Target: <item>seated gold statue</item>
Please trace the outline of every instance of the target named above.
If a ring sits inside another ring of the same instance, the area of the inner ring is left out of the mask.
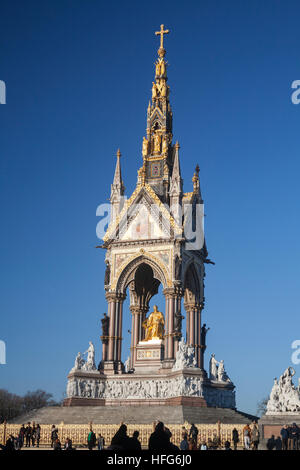
[[[164,332],[164,318],[163,314],[159,311],[158,312],[158,307],[154,304],[154,309],[147,319],[144,320],[142,324],[143,328],[146,330],[145,339],[144,341],[148,341],[153,339],[157,339],[158,340],[163,338]]]

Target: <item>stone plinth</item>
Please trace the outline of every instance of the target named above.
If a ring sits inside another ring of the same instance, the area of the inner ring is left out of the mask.
[[[259,424],[262,438],[267,440],[273,435],[275,436],[275,440],[280,435],[280,431],[285,424],[289,425],[295,422],[300,428],[300,413],[297,414],[293,413],[287,413],[281,412],[283,413],[271,414],[266,414],[261,417],[259,421]]]
[[[157,372],[161,368],[162,364],[164,349],[163,345],[161,340],[151,340],[147,341],[143,341],[139,342],[135,349],[135,353],[134,364],[135,373],[140,374],[147,374],[153,372]]]
[[[65,406],[93,405],[100,406],[121,406],[125,405],[144,406],[152,403],[158,405],[170,405],[229,408],[236,409],[234,384],[226,382],[213,382],[204,377],[200,369],[191,367],[186,369],[156,373],[154,372],[129,374],[125,373],[118,375],[107,375],[94,371],[89,372],[81,371],[72,371],[68,377],[67,398],[64,403]],[[147,361],[143,357],[142,361]]]

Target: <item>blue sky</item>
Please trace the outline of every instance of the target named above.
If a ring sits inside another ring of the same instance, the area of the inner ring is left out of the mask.
[[[237,405],[244,411],[255,412],[257,402],[269,393],[274,379],[291,363],[291,342],[299,337],[299,267],[300,263],[299,178],[300,169],[299,146],[300,107],[291,103],[291,83],[300,78],[299,25],[300,4],[295,1],[161,1],[158,5],[140,2],[65,1],[4,1],[0,8],[0,80],[6,81],[7,105],[0,105],[1,277],[1,317],[0,338],[7,343],[7,365],[0,365],[0,386],[18,394],[41,387],[61,398],[66,386],[66,375],[77,352],[86,350],[89,339],[94,342],[100,360],[100,318],[107,309],[103,288],[104,252],[96,249],[96,207],[108,199],[114,170],[116,148],[121,147],[123,176],[128,196],[133,191],[141,161],[141,146],[146,124],[146,108],[150,98],[158,40],[153,33],[163,22],[171,31],[166,40],[169,80],[174,118],[174,140],[179,140],[181,165],[186,192],[192,189],[191,179],[196,162],[200,165],[201,186],[206,208],[205,229],[209,255],[217,264],[207,267],[205,321],[210,326],[206,362],[212,352],[225,361],[226,370],[237,386]],[[130,313],[125,301],[124,358],[127,354]]]

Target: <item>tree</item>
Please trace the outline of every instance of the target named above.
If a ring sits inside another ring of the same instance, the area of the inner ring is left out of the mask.
[[[267,404],[269,400],[269,396],[260,400],[257,405],[257,412],[258,416],[261,416],[266,413],[267,409]]]
[[[13,394],[4,389],[0,389],[0,423],[5,420],[9,421],[23,414],[23,413],[27,413],[33,410],[49,406],[58,405],[61,403],[56,403],[52,398],[52,394],[46,392],[42,390],[30,391],[26,393],[23,397],[15,394]]]
[[[55,403],[52,399],[53,395],[42,390],[38,390],[30,392],[30,391],[25,394],[23,398],[23,408],[24,412],[26,412],[55,404]]]

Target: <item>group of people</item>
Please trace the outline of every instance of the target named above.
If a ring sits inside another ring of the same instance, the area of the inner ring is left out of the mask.
[[[247,424],[244,426],[243,431],[243,441],[244,449],[247,450],[258,450],[258,446],[260,441],[260,433],[258,425],[256,421],[253,421],[251,425]],[[232,439],[234,447],[235,451],[236,450],[239,439],[238,432],[235,427],[232,432]]]
[[[4,447],[9,450],[19,450],[23,447],[39,447],[41,434],[41,428],[39,424],[32,423],[28,422],[26,426],[23,423],[17,436],[9,435],[9,436]]]
[[[273,434],[267,442],[267,450],[300,450],[300,429],[295,422],[290,425],[284,425],[280,431],[280,435],[275,440],[275,436]]]
[[[243,439],[243,448],[246,450],[257,450],[260,440],[260,434],[257,422],[255,421],[244,426],[241,436],[235,427],[232,431],[231,442],[227,440],[222,447],[221,439],[216,432],[206,441],[202,440],[198,440],[199,432],[198,428],[193,423],[188,431],[183,425],[181,435],[181,440],[179,448],[171,442],[172,432],[160,421],[155,424],[154,430],[150,436],[148,443],[149,451],[158,452],[162,451],[167,452],[195,450],[237,450],[240,437]],[[20,450],[24,447],[39,447],[41,435],[41,428],[39,424],[32,423],[28,422],[26,426],[23,423],[17,436],[9,435],[5,446],[1,445],[1,448],[7,450]],[[280,435],[275,439],[274,434],[267,442],[267,450],[300,450],[300,429],[295,423],[281,427]],[[107,450],[118,451],[125,450],[136,451],[140,451],[142,447],[139,437],[139,431],[135,430],[131,436],[128,435],[127,426],[122,422],[120,427],[113,437]],[[59,439],[57,426],[52,425],[51,432],[51,446],[55,451],[66,450],[75,450],[72,445],[72,439],[66,438],[63,446]],[[91,428],[87,438],[87,446],[89,450],[97,449],[100,450],[105,450],[105,438],[100,434],[96,435]]]

